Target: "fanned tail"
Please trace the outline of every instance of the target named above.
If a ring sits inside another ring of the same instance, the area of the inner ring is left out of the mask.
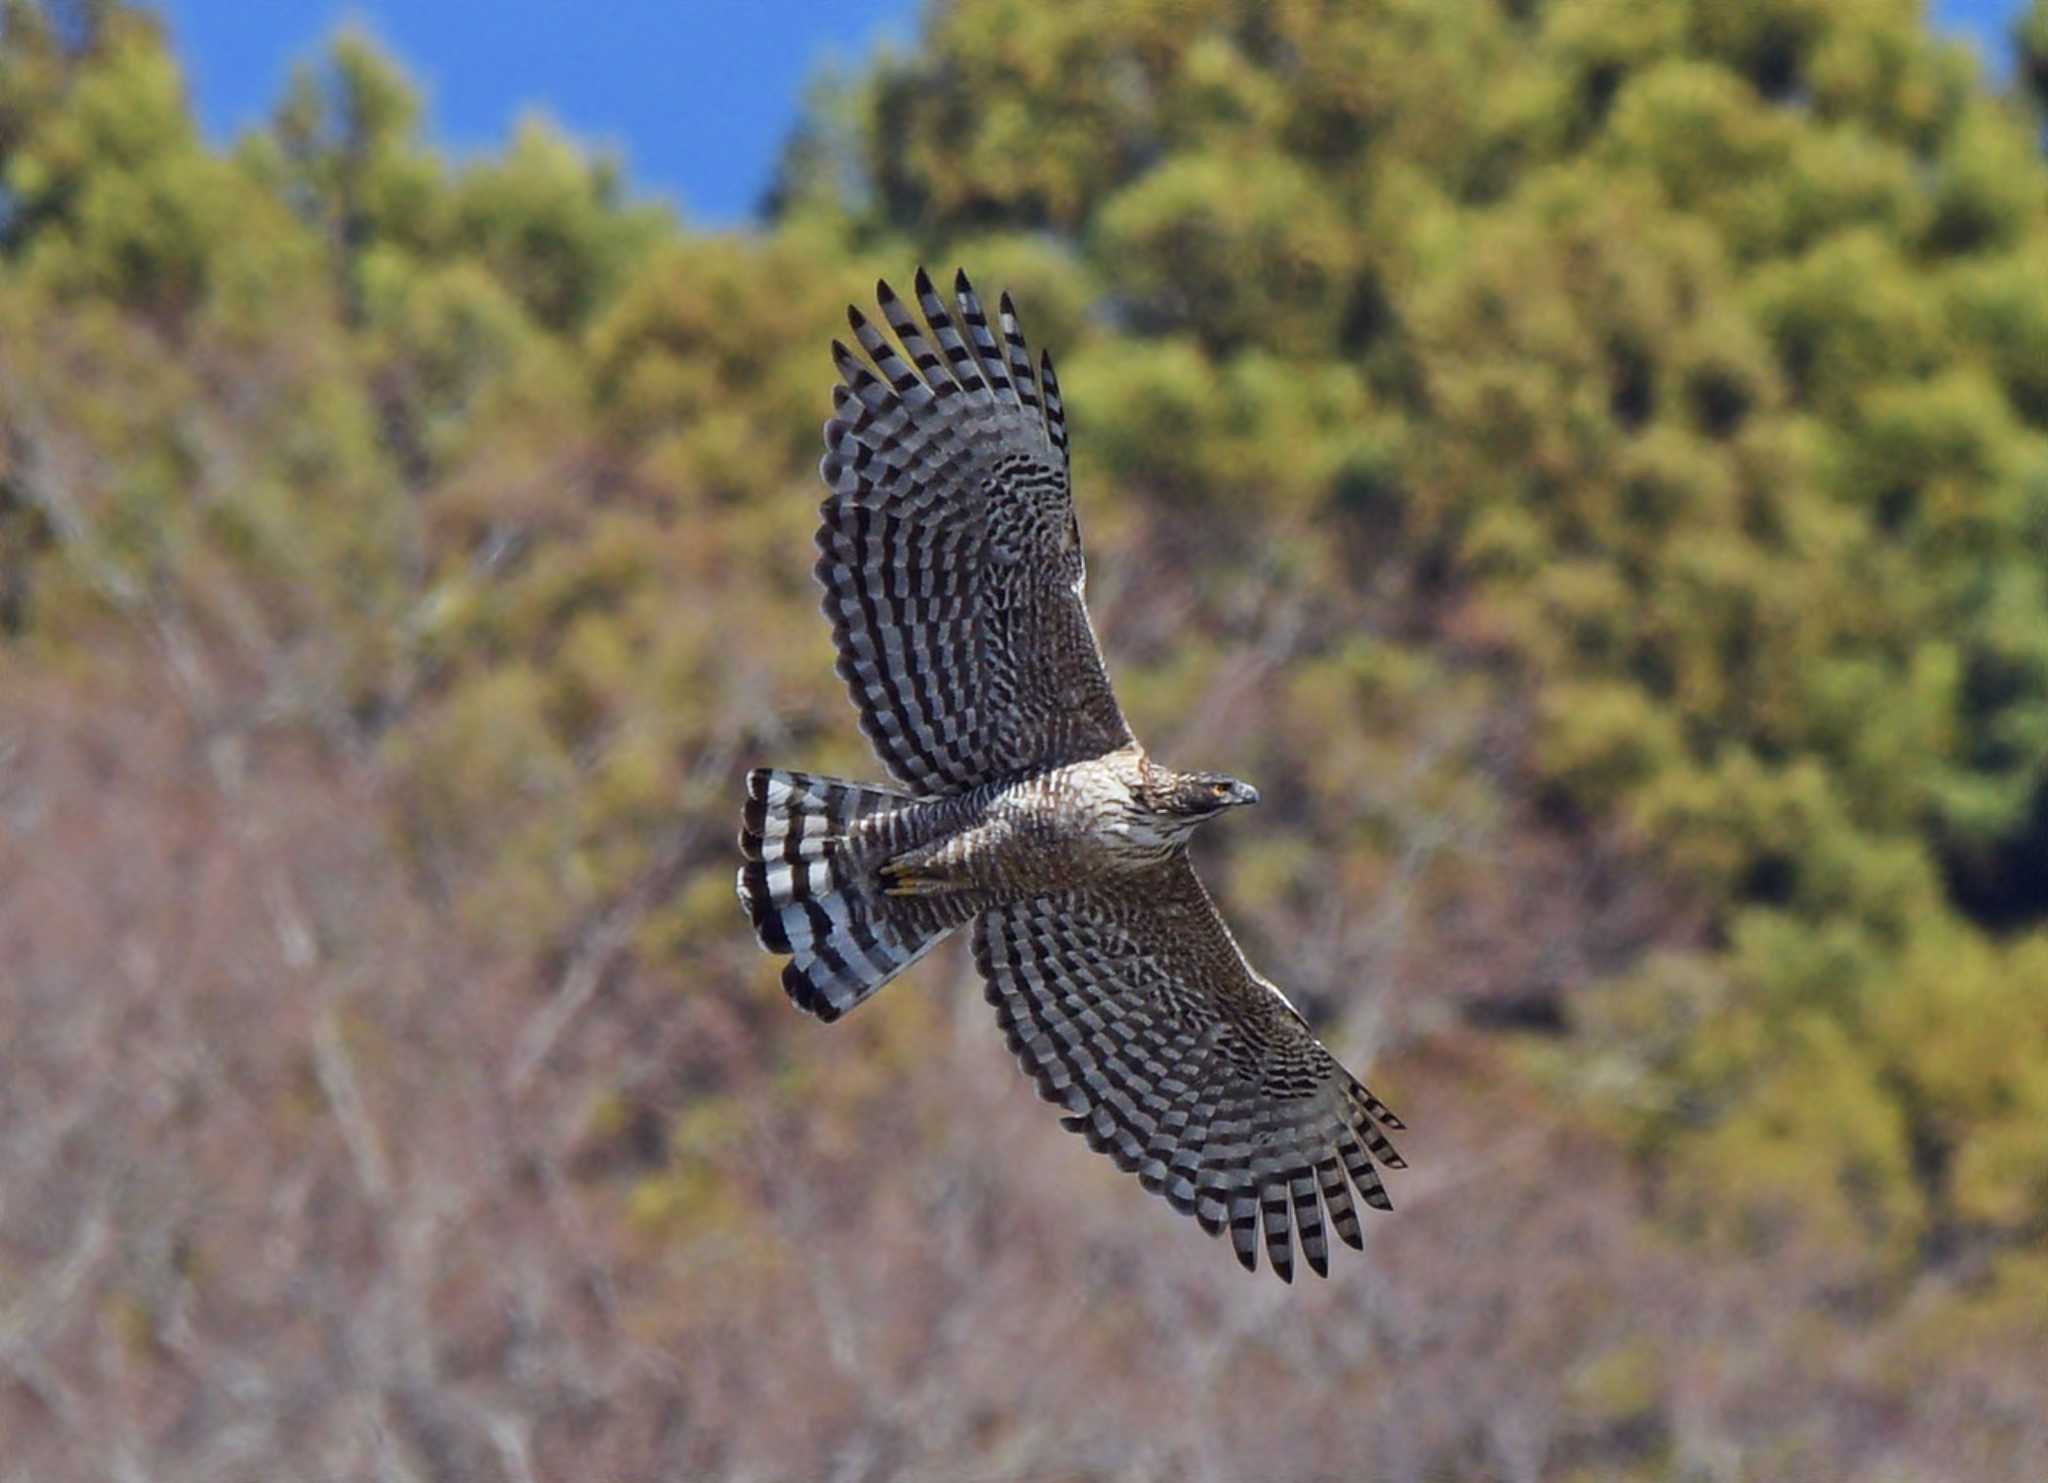
[[[757,769],[749,773],[739,844],[744,861],[738,876],[738,893],[764,949],[791,957],[782,974],[783,987],[799,1008],[829,1022],[853,1008],[930,950],[969,913],[966,901],[955,911],[942,901],[896,902],[886,897],[872,859],[849,847],[849,831],[862,820],[913,807],[919,800],[894,790],[783,770]]]

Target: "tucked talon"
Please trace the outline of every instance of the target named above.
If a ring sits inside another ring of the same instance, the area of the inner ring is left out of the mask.
[[[902,861],[890,861],[883,865],[878,873],[891,883],[884,885],[884,895],[898,898],[937,894],[953,888],[942,877],[920,874],[913,865]]]

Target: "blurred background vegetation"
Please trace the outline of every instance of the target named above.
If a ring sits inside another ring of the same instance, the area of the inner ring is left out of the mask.
[[[756,232],[704,234],[634,197],[617,167],[541,122],[461,164],[435,151],[403,67],[351,34],[299,72],[264,128],[209,146],[160,23],[126,4],[4,2],[0,40],[0,1421],[2,1478],[784,1479],[2001,1480],[2048,1468],[2048,530],[2048,4],[2025,14],[2009,90],[1905,0],[965,0],[932,6],[915,45],[819,87]],[[1325,1286],[1260,1283],[1060,1130],[1008,1062],[962,957],[946,955],[830,1031],[790,1012],[730,897],[738,776],[766,760],[870,777],[808,580],[818,435],[842,304],[922,262],[1009,289],[1068,384],[1093,601],[1126,710],[1159,754],[1256,778],[1269,803],[1197,849],[1250,950],[1414,1125],[1395,1211]]]

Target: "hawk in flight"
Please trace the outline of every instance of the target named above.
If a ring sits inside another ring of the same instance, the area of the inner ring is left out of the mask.
[[[1291,1281],[1295,1240],[1312,1270],[1327,1274],[1328,1232],[1363,1247],[1353,1192],[1371,1207],[1391,1206],[1374,1165],[1403,1166],[1383,1131],[1403,1124],[1332,1057],[1280,991],[1250,967],[1190,864],[1186,844],[1202,822],[1259,797],[1250,785],[1221,774],[1179,772],[1152,759],[1134,738],[1114,698],[1087,612],[1062,402],[1050,357],[1032,363],[1007,293],[993,326],[963,273],[948,306],[920,269],[914,308],[878,284],[885,333],[854,308],[848,321],[865,360],[835,340],[835,416],[826,423],[818,579],[860,725],[900,787],[880,787],[773,769],[748,774],[738,893],[764,948],[789,957],[781,981],[798,1007],[828,1021],[848,1012],[962,926],[1010,1047],[1065,1124],[1215,1236],[1228,1229],[1239,1262],[1255,1271],[1261,1244],[1278,1276]]]

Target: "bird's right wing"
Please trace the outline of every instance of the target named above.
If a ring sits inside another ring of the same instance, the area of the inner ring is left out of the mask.
[[[817,571],[846,679],[866,734],[892,775],[922,793],[948,793],[998,777],[1101,755],[1130,741],[1083,603],[1084,565],[1069,484],[1064,413],[1049,356],[1034,370],[1007,294],[1000,304],[1000,345],[964,273],[956,278],[955,305],[964,334],[921,268],[916,277],[917,315],[881,283],[879,301],[894,341],[851,307],[848,320],[868,363],[836,341],[832,350],[841,375],[820,472],[833,493],[822,504]]]
[[[1352,1190],[1374,1208],[1391,1208],[1373,1160],[1397,1169],[1404,1163],[1380,1129],[1403,1126],[1393,1113],[1342,1068],[1278,991],[1251,970],[1183,853],[1155,868],[1122,879],[988,910],[976,921],[974,956],[1011,1047],[1046,1098],[1067,1109],[1062,1122],[1216,1236],[1228,1227],[1239,1262],[1255,1270],[1260,1232],[1274,1272],[1291,1281],[1295,1233],[1311,1269],[1327,1275],[1325,1218],[1348,1245],[1363,1246]]]

